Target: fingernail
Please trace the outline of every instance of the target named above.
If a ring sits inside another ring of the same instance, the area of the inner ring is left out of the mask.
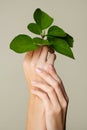
[[[36,68],[36,71],[39,73],[43,72],[42,71],[40,68]]]

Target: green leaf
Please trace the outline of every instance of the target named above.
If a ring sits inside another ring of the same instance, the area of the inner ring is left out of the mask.
[[[47,36],[47,40],[50,42],[54,40],[55,38],[55,37],[48,35]]]
[[[34,17],[33,15],[35,22],[36,20],[36,23],[40,26],[42,30],[48,28],[53,22],[53,18],[48,15],[48,14],[41,10],[42,9],[37,8],[34,13]]]
[[[42,31],[39,25],[35,23],[30,23],[27,27],[32,33],[39,34],[39,36],[42,32]]]
[[[64,40],[68,43],[69,47],[73,47],[74,40],[73,37],[68,34],[64,37],[60,37],[48,35],[46,35],[49,42],[55,38],[59,38]]]
[[[34,44],[34,43],[31,37],[28,36],[24,34],[21,34],[17,36],[11,41],[10,45],[10,49],[11,49],[16,52],[19,53],[24,53],[25,52],[34,50],[38,48],[38,46]]]
[[[58,52],[64,55],[74,59],[74,57],[73,53],[71,49],[65,40],[56,38],[52,41],[51,40],[52,44],[51,47],[53,48]]]
[[[74,40],[73,37],[68,34],[67,33],[66,37],[62,38],[66,41],[67,41],[67,42],[71,48],[72,46],[73,48],[73,44]]]
[[[65,37],[66,35],[66,34],[63,29],[62,29],[59,27],[55,25],[51,26],[48,30],[48,34],[47,35],[58,37]]]
[[[10,49],[11,49],[16,52],[19,53],[23,53],[29,51],[35,50],[36,49],[40,46],[44,46],[44,45],[48,46],[52,48],[58,52],[64,55],[74,59],[74,57],[73,53],[71,49],[72,46],[73,48],[73,44],[74,40],[73,37],[66,33],[63,29],[58,26],[55,25],[51,26],[51,23],[52,25],[54,19],[45,12],[43,11],[39,8],[37,8],[34,12],[33,17],[35,21],[35,23],[30,23],[27,27],[31,32],[36,34],[41,35],[42,39],[38,37],[33,38],[33,40],[30,36],[23,34],[21,34],[17,36],[11,41],[10,45]],[[48,30],[47,35],[45,35],[45,29],[49,28],[47,27],[51,27]],[[45,38],[45,37],[47,37],[46,41]]]
[[[33,38],[34,43],[36,43],[38,45],[51,45],[51,43],[47,40],[42,39],[37,37]]]

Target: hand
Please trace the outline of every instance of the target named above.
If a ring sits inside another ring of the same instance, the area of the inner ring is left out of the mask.
[[[36,79],[41,80],[41,79],[37,74],[35,70],[37,67],[42,68],[43,68],[43,69],[48,71],[49,67],[48,69],[48,64],[52,64],[53,65],[55,60],[55,56],[56,56],[53,52],[52,50],[45,46],[44,47],[40,47],[36,50],[29,52],[26,54],[24,59],[23,66],[26,79],[28,83],[29,88],[30,90],[32,85],[31,84],[31,80],[32,80]]]
[[[66,115],[68,104],[69,99],[68,99],[67,95],[63,86],[63,84],[60,78],[57,74],[53,66],[51,65],[47,65],[49,66],[49,70],[48,72],[42,68],[41,70],[41,68],[37,68],[36,71],[39,77],[42,78],[42,81],[35,80],[31,82],[34,87],[31,92],[35,95],[39,97],[42,101],[44,105],[45,109],[45,113],[46,129],[49,130],[65,130],[66,119]]]
[[[53,66],[56,56],[53,51],[53,50],[50,49],[46,46],[42,47],[39,47],[37,50],[29,52],[25,55],[25,56],[23,64],[25,76],[28,84],[29,91],[30,93],[31,88],[33,87],[31,83],[31,81],[35,79],[41,82],[42,80],[39,75],[35,71],[37,67],[42,68],[47,71],[49,70],[49,66],[47,65],[52,64]],[[35,95],[31,95],[33,94],[29,93],[29,100],[28,113],[27,128],[27,130],[46,130],[45,124],[44,111],[44,107],[43,102]]]

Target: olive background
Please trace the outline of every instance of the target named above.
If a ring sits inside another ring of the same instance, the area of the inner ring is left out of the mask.
[[[33,0],[0,0],[0,130],[24,130],[26,129],[27,113],[27,108],[28,104],[29,96],[26,80],[25,79],[22,65],[24,57],[25,54],[18,54],[9,49],[9,45],[11,40],[17,35],[23,33],[28,34],[33,37],[34,35],[28,31],[27,26],[30,22],[33,22],[33,13],[36,8],[40,8],[46,12],[54,18],[54,24],[59,26],[63,28],[63,29],[74,37],[74,46],[73,50],[75,58],[75,60],[69,58],[57,53],[57,58],[55,64],[56,69],[58,73],[63,81],[66,90],[69,97],[69,104],[67,116],[67,130],[87,130],[87,0]]]

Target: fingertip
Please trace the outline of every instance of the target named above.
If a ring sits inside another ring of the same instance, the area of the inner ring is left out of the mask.
[[[49,46],[48,48],[50,49],[48,50],[50,53],[54,53],[56,51],[54,49]]]

